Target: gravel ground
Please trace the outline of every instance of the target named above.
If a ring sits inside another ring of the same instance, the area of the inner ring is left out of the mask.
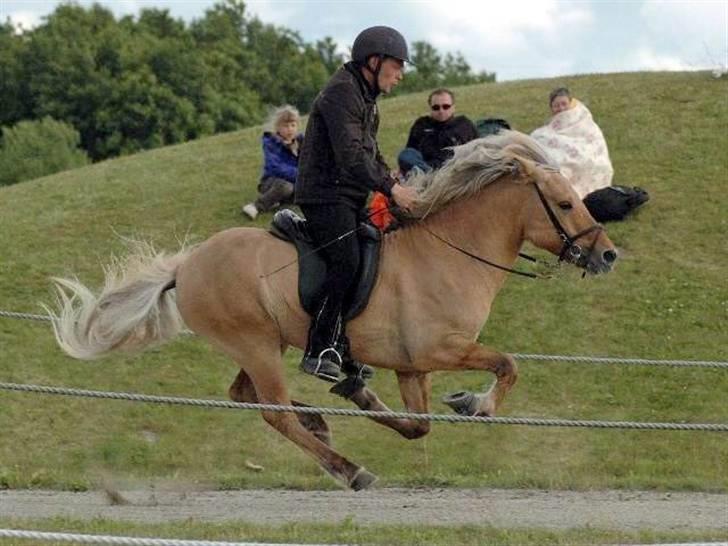
[[[634,491],[594,491],[588,492],[531,490],[375,488],[364,492],[336,491],[246,490],[238,491],[165,491],[157,488],[115,492],[103,491],[78,493],[38,490],[0,490],[0,517],[43,518],[62,516],[83,520],[97,517],[115,520],[154,523],[191,519],[210,522],[232,520],[274,525],[289,522],[323,522],[336,523],[348,518],[360,524],[450,525],[490,525],[500,528],[535,528],[564,529],[586,526],[605,529],[632,530],[724,530],[728,534],[728,495],[700,493],[665,493]]]

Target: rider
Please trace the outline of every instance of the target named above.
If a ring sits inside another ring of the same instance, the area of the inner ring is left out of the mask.
[[[416,194],[413,188],[400,185],[393,178],[379,151],[376,137],[379,121],[376,97],[388,93],[403,79],[404,63],[409,61],[407,44],[403,36],[395,29],[383,25],[364,29],[355,39],[352,50],[352,59],[334,74],[313,103],[299,160],[299,170],[295,190],[295,202],[306,216],[309,231],[328,267],[320,301],[310,327],[307,346],[300,368],[305,372],[329,381],[338,381],[341,368],[348,374],[360,372],[362,367],[351,358],[342,315],[344,300],[355,279],[359,264],[359,243],[355,231],[366,210],[366,201],[370,191],[379,191],[392,198],[397,205],[406,210],[413,204]]]

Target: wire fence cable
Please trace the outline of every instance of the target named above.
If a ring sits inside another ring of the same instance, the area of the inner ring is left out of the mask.
[[[685,423],[588,420],[518,417],[493,417],[418,413],[345,409],[235,402],[220,400],[187,398],[130,393],[86,390],[82,389],[1,382],[0,390],[107,399],[173,405],[183,405],[199,407],[326,415],[358,417],[404,419],[435,422],[498,424],[556,427],[647,430],[666,430],[728,432],[728,423]]]
[[[30,531],[22,530],[0,529],[0,538],[11,538],[60,542],[71,542],[75,543],[132,546],[304,546],[296,544],[236,542],[168,539],[125,537],[102,535],[74,534],[68,533]],[[306,546],[337,546],[335,545],[319,545],[307,544]]]
[[[510,353],[515,359],[523,360],[554,362],[565,362],[578,363],[631,365],[644,366],[689,367],[696,367],[722,369],[728,369],[728,361],[689,360],[667,359],[622,358],[618,357],[600,357],[576,355],[557,355],[514,353]],[[0,310],[0,317],[48,322],[52,319],[46,315]]]

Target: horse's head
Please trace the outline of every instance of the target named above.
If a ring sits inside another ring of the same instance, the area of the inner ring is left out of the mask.
[[[536,164],[526,159],[518,158],[519,174],[517,182],[528,186],[530,194],[522,210],[525,240],[558,256],[559,260],[574,264],[592,274],[606,273],[610,271],[618,256],[615,246],[608,237],[603,227],[594,220],[575,191],[566,179],[559,171]]]

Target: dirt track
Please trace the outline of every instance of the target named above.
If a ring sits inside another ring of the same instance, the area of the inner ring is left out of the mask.
[[[462,525],[490,525],[500,528],[522,528],[526,527],[560,529],[587,526],[606,529],[637,530],[659,530],[722,529],[728,534],[728,495],[721,494],[612,491],[581,492],[563,491],[474,489],[470,490],[375,488],[364,492],[326,491],[253,490],[228,492],[210,491],[173,491],[147,490],[125,491],[111,495],[105,492],[76,493],[49,491],[0,491],[0,517],[45,518],[63,516],[79,519],[102,518],[140,522],[165,522],[189,519],[203,521],[237,520],[265,524],[280,524],[286,522],[339,522],[348,517],[361,524]]]

